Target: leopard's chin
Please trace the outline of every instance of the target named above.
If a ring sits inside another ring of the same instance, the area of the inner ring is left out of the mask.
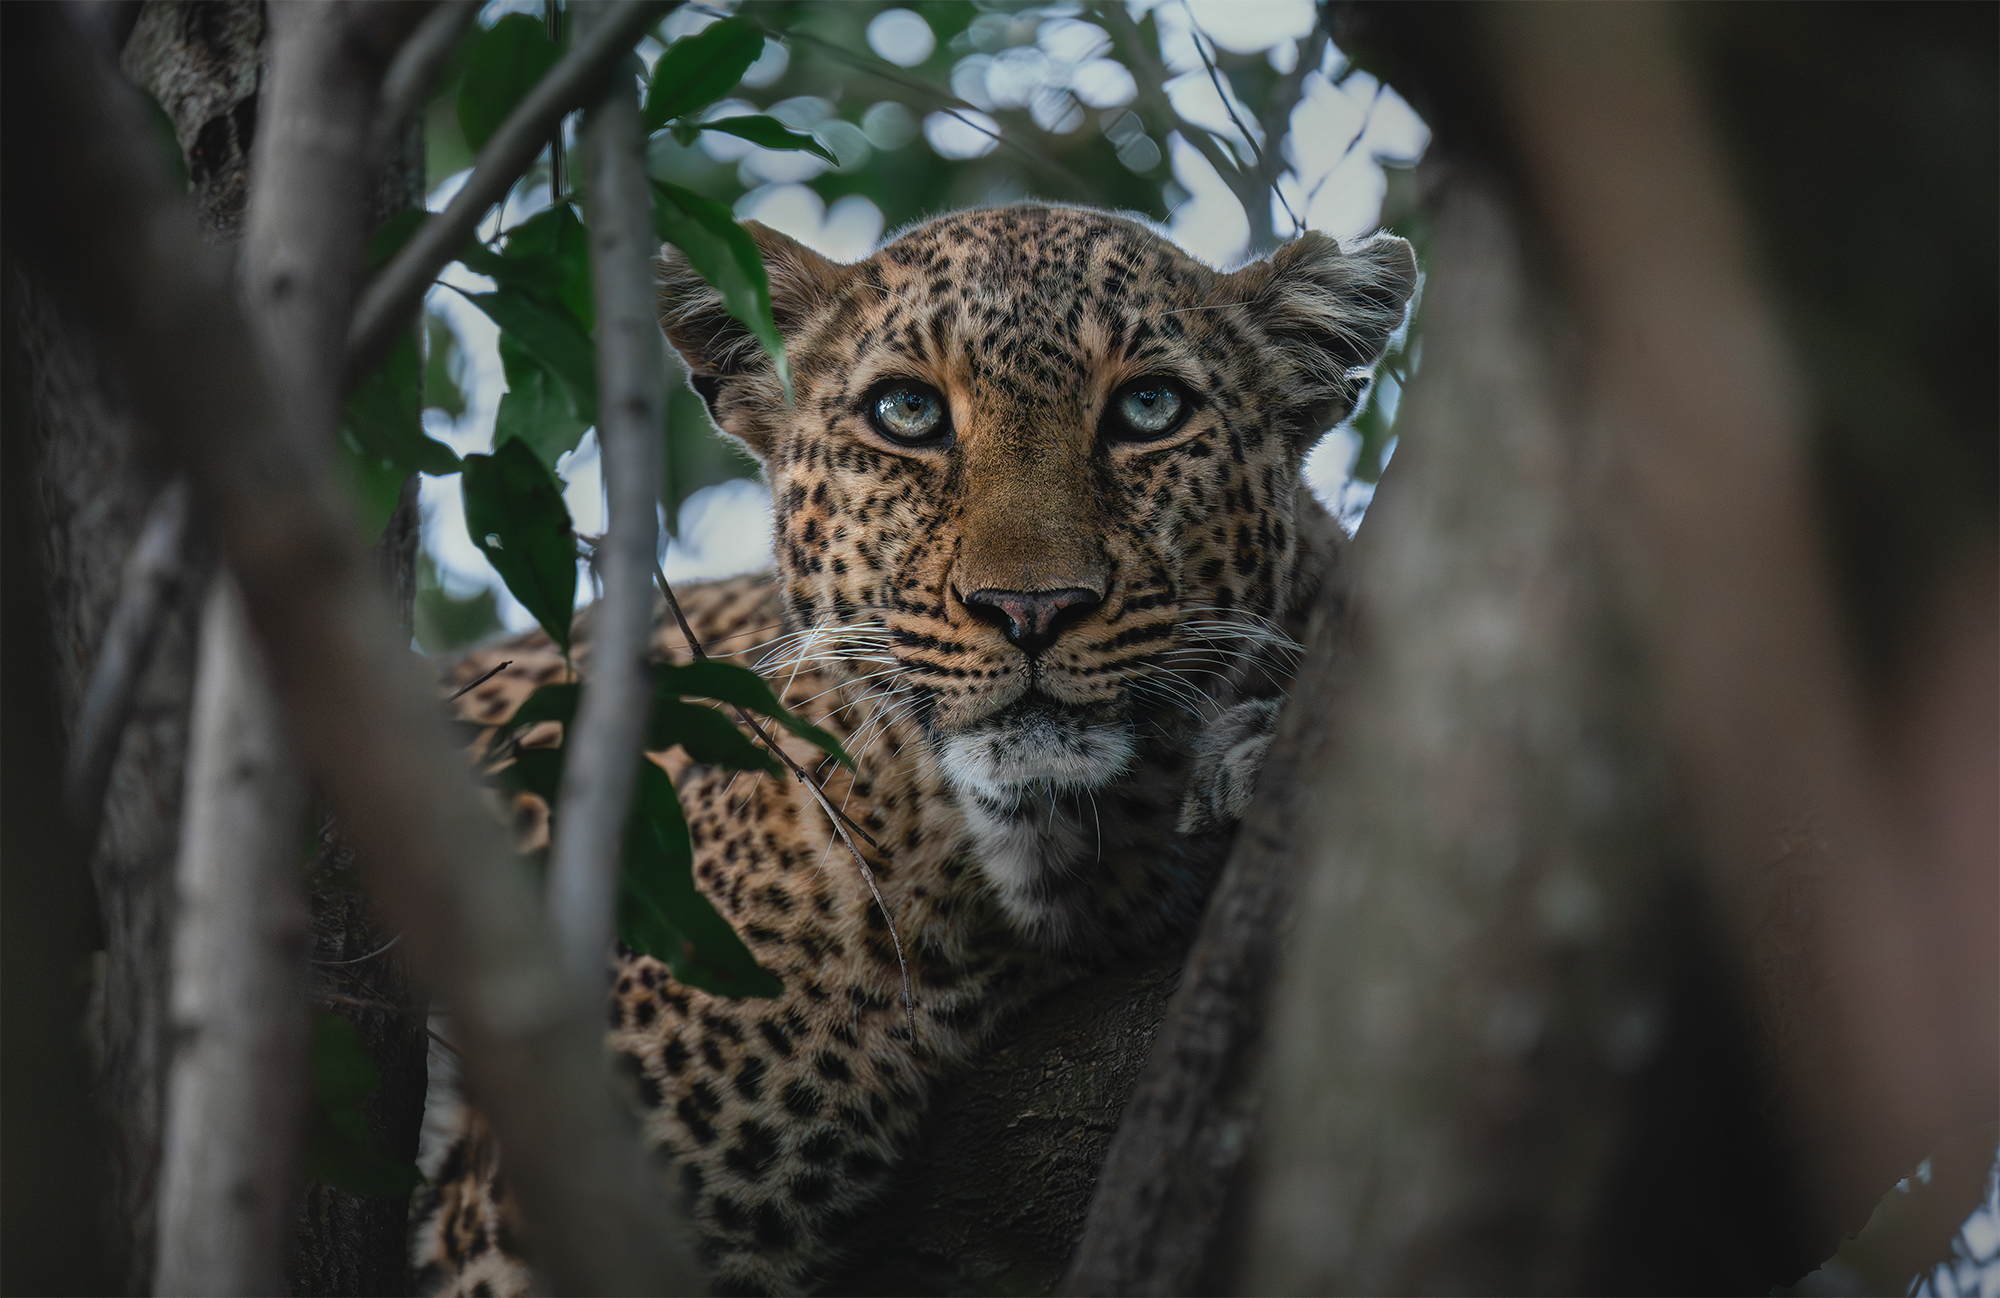
[[[938,755],[944,775],[956,788],[995,800],[1011,803],[1034,792],[1070,792],[1102,788],[1128,770],[1137,747],[1129,725],[1099,710],[1081,711],[1033,694],[961,731],[938,736]]]

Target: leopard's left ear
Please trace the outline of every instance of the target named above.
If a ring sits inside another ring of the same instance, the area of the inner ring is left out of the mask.
[[[721,294],[697,273],[680,250],[669,243],[655,266],[661,327],[689,367],[691,385],[702,398],[718,428],[742,442],[760,460],[766,455],[778,424],[786,417],[783,392],[775,368],[752,332],[728,312]],[[850,268],[833,262],[783,234],[752,220],[743,224],[757,245],[769,281],[774,324],[789,339],[809,317],[835,297]]]
[[[1384,232],[1341,248],[1336,240],[1312,230],[1278,249],[1270,258],[1235,273],[1240,300],[1245,301],[1272,343],[1290,360],[1293,373],[1303,378],[1304,431],[1309,437],[1344,418],[1352,409],[1369,368],[1380,358],[1391,334],[1400,326],[1417,283],[1417,264],[1409,242]]]

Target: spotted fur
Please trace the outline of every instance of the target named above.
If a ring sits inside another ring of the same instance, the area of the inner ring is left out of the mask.
[[[670,1157],[719,1291],[810,1290],[917,1130],[929,1093],[1028,1001],[1084,971],[1185,940],[1254,780],[1306,607],[1327,569],[1339,532],[1300,484],[1301,461],[1320,431],[1347,415],[1415,286],[1409,246],[1383,235],[1346,249],[1313,233],[1232,274],[1204,267],[1137,222],[1089,210],[1023,205],[948,216],[909,231],[863,262],[841,266],[756,226],[792,368],[793,394],[718,297],[669,249],[661,271],[662,320],[718,425],[760,457],[775,501],[776,573],[687,591],[689,617],[711,649],[772,673],[788,703],[844,739],[860,771],[825,768],[827,793],[880,845],[867,853],[907,952],[917,1031],[907,1028],[888,924],[818,808],[795,782],[717,771],[662,754],[688,808],[699,885],[785,986],[776,1000],[728,1000],[680,986],[657,961],[621,952],[615,963],[610,1045],[634,1086],[648,1138]],[[469,1119],[433,1177],[415,1246],[425,1288],[438,1292],[521,1291],[530,1281],[488,1136]],[[1195,402],[1185,426],[1156,442],[1108,441],[1099,434],[1107,400],[1122,384],[1153,375],[1174,379]],[[467,655],[450,676],[465,682],[506,656],[516,664],[461,701],[467,717],[497,723],[561,661],[533,637]],[[897,378],[931,384],[949,403],[952,437],[937,445],[898,445],[868,420],[870,395]],[[1028,652],[972,593],[1087,591],[1050,643]],[[544,833],[545,811],[528,801],[519,810],[527,835]],[[684,657],[679,632],[661,630],[659,651]]]

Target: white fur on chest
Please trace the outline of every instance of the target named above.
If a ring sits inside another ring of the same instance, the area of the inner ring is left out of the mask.
[[[1123,726],[1089,725],[1052,713],[1030,712],[1006,725],[943,737],[936,750],[945,779],[958,795],[975,858],[1014,924],[1049,948],[1063,948],[1070,944],[1075,915],[1062,899],[1077,872],[1103,856],[1103,822],[1095,802],[1095,794],[1127,772],[1137,749],[1131,732]]]

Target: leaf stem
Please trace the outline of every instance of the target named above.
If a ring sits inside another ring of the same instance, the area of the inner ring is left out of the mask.
[[[893,916],[882,895],[870,866],[850,835],[850,829],[879,852],[881,845],[831,803],[817,779],[792,759],[746,708],[735,706],[736,716],[808,789],[852,855],[871,894],[883,916],[897,957],[902,986],[901,995],[912,1043],[916,1042],[915,1002],[905,954]],[[694,634],[660,566],[656,563],[653,575],[696,661],[708,661],[706,649]]]

